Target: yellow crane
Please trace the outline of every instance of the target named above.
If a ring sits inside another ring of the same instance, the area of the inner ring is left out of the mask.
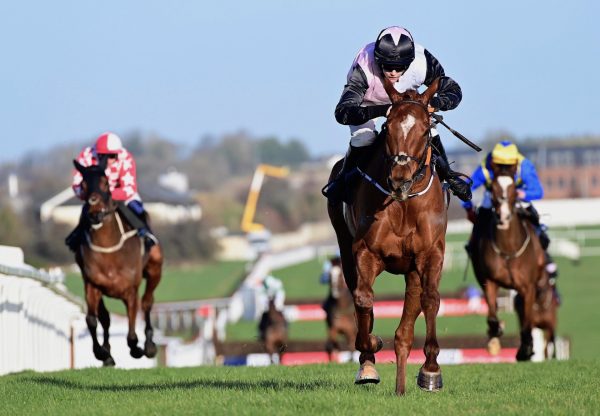
[[[241,228],[245,233],[259,232],[264,230],[264,226],[262,224],[254,223],[253,221],[256,210],[259,195],[264,179],[265,175],[281,178],[286,177],[289,173],[289,169],[286,167],[280,167],[264,164],[259,164],[254,173],[247,199],[241,223]]]

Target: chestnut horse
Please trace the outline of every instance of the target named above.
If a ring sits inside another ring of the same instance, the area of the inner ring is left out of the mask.
[[[326,322],[327,322],[327,339],[325,347],[331,362],[334,351],[340,351],[340,345],[338,341],[338,336],[343,336],[348,347],[353,351],[357,333],[357,329],[355,319],[355,310],[352,295],[346,284],[342,270],[341,259],[338,257],[331,260],[332,267],[329,273],[330,296]]]
[[[287,326],[287,322],[282,312],[276,309],[274,300],[269,298],[269,302],[267,314],[267,322],[264,334],[264,343],[265,349],[269,355],[272,363],[280,364],[284,352],[287,347],[288,331]],[[275,356],[279,357],[277,361],[273,360]]]
[[[447,220],[447,195],[435,174],[431,159],[430,116],[427,105],[438,88],[439,80],[435,80],[423,94],[411,90],[400,94],[386,78],[384,85],[392,103],[385,129],[373,145],[373,155],[358,172],[364,178],[356,184],[354,198],[351,204],[328,205],[329,216],[336,233],[341,254],[344,274],[347,284],[353,295],[358,329],[356,347],[360,354],[360,367],[355,380],[356,384],[379,383],[379,376],[375,368],[375,355],[383,346],[381,338],[371,334],[374,322],[373,309],[374,296],[373,285],[377,276],[385,270],[393,274],[403,274],[406,282],[405,303],[400,323],[395,333],[396,372],[396,394],[404,395],[406,387],[406,365],[414,338],[414,323],[422,310],[426,319],[425,362],[419,372],[417,383],[423,390],[434,391],[442,388],[441,370],[437,360],[439,349],[436,333],[436,318],[440,302],[438,289],[444,257]],[[331,172],[330,181],[335,178],[342,165],[339,161]]]
[[[150,320],[150,314],[154,299],[153,293],[161,278],[163,257],[160,245],[153,245],[149,252],[145,252],[143,241],[137,235],[137,231],[124,221],[117,212],[117,203],[112,199],[105,173],[105,165],[85,167],[74,160],[75,167],[83,176],[82,189],[89,208],[83,220],[88,226],[85,232],[87,243],[82,245],[76,252],[75,257],[84,281],[87,310],[86,322],[92,338],[94,356],[106,366],[111,366],[115,364],[110,352],[109,336],[110,316],[102,300],[103,295],[123,300],[127,309],[128,321],[128,330],[127,341],[132,358],[140,358],[144,355],[151,358],[156,355],[157,349],[153,339],[153,330]],[[138,289],[143,279],[147,280],[141,306],[146,320],[144,349],[140,348],[135,330],[135,324],[138,308]],[[98,319],[103,328],[104,336],[103,346],[99,344],[96,333]]]
[[[497,354],[500,349],[501,324],[497,317],[497,293],[498,287],[515,289],[522,300],[522,307],[519,313],[520,319],[520,337],[521,343],[516,356],[518,361],[528,361],[533,354],[533,344],[531,332],[533,325],[533,311],[538,286],[546,278],[544,251],[537,237],[532,224],[518,215],[516,185],[514,180],[517,165],[500,165],[492,164],[494,178],[491,185],[492,210],[480,208],[474,230],[471,258],[475,275],[484,292],[488,307],[488,349],[491,354]]]

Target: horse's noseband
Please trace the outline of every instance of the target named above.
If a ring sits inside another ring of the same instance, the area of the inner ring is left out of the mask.
[[[396,165],[403,166],[407,164],[412,160],[418,163],[420,162],[420,160],[414,157],[409,155],[404,152],[400,152],[400,153],[390,156],[386,156],[386,159],[390,161],[394,164]]]

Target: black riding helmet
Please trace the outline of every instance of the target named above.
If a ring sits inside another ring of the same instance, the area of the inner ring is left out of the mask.
[[[412,36],[408,30],[397,26],[392,26],[381,31],[376,40],[374,52],[376,62],[380,65],[389,67],[406,69],[411,64],[415,57],[415,50]]]

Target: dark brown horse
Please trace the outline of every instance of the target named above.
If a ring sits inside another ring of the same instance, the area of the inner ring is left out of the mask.
[[[337,338],[341,335],[345,339],[347,346],[352,350],[354,349],[357,332],[354,304],[352,295],[346,284],[343,274],[341,263],[341,259],[338,257],[331,260],[331,269],[329,273],[330,294],[326,302],[328,306],[326,311],[327,315],[327,339],[325,347],[331,362],[334,352],[340,351],[340,345]]]
[[[545,276],[538,282],[536,300],[533,309],[533,327],[541,329],[544,334],[544,355],[546,359],[551,358],[556,358],[556,346],[555,342],[557,323],[557,314],[559,303],[555,295],[553,288],[550,283],[546,272]],[[517,294],[514,300],[514,305],[522,325],[524,317],[524,304],[522,296]]]
[[[533,344],[531,332],[533,325],[533,311],[538,286],[543,278],[547,280],[543,250],[531,223],[518,215],[517,202],[517,192],[514,179],[517,165],[500,165],[492,164],[494,178],[491,185],[492,210],[480,208],[474,230],[471,258],[475,275],[484,292],[488,307],[488,349],[491,354],[497,354],[500,349],[501,324],[497,317],[497,292],[499,287],[515,289],[522,300],[522,307],[520,313],[520,331],[521,343],[516,356],[519,361],[529,360],[533,354]]]
[[[264,331],[264,343],[265,349],[269,355],[272,363],[280,364],[284,352],[287,346],[288,333],[287,326],[287,322],[282,312],[275,307],[275,303],[273,299],[270,298],[267,313],[266,327]],[[276,355],[279,360],[273,360]]]
[[[354,202],[350,205],[340,204],[328,206],[329,215],[338,239],[346,282],[353,295],[358,325],[356,347],[360,352],[360,368],[355,380],[357,384],[379,382],[379,376],[375,368],[375,353],[381,349],[383,344],[380,337],[372,335],[374,291],[372,287],[377,276],[384,271],[405,276],[406,288],[404,309],[394,341],[397,365],[396,392],[399,396],[405,393],[407,360],[414,340],[414,322],[423,310],[426,322],[425,361],[419,372],[417,383],[421,388],[432,391],[442,388],[441,369],[437,362],[439,351],[436,333],[436,318],[440,302],[438,289],[444,256],[447,219],[446,197],[430,163],[431,153],[430,117],[427,105],[439,86],[437,79],[422,95],[413,90],[400,94],[386,78],[384,86],[393,104],[386,123],[387,127],[374,144],[373,156],[363,168],[362,178],[355,187]],[[335,178],[341,166],[341,161],[333,169],[330,179]]]
[[[116,364],[110,353],[109,335],[110,317],[102,299],[103,295],[123,300],[126,307],[129,327],[127,341],[132,358],[140,358],[144,355],[151,358],[156,355],[157,349],[153,339],[153,330],[150,320],[150,313],[154,300],[153,293],[161,278],[163,257],[160,245],[153,245],[149,252],[145,252],[143,242],[137,235],[137,231],[124,221],[117,212],[117,204],[111,197],[104,165],[84,167],[74,160],[75,167],[83,175],[82,188],[88,208],[86,218],[82,219],[90,226],[86,230],[87,244],[83,244],[76,253],[75,257],[81,271],[85,287],[85,296],[88,310],[86,320],[93,342],[93,350],[95,357],[107,366]],[[135,330],[135,324],[138,308],[138,289],[143,279],[147,280],[141,306],[146,320],[144,349],[140,348]],[[96,333],[98,319],[103,328],[104,336],[103,346],[99,344]]]

